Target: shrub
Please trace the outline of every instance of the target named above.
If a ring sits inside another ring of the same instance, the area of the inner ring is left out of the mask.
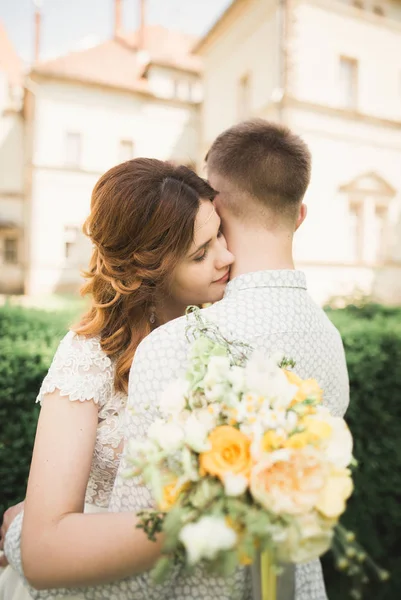
[[[377,306],[368,306],[360,312],[352,308],[334,311],[329,311],[329,315],[342,333],[347,359],[351,391],[351,400],[346,419],[353,433],[355,444],[354,453],[359,465],[355,473],[355,490],[344,518],[344,524],[355,532],[358,538],[377,562],[391,572],[390,583],[369,586],[364,595],[364,600],[392,600],[401,597],[401,513],[399,506],[401,495],[401,446],[399,442],[401,417],[400,391],[401,387],[401,311]],[[349,582],[333,568],[331,559],[325,558],[324,563],[325,574],[330,600],[344,600]]]
[[[35,399],[59,341],[65,333],[71,318],[71,313],[51,313],[18,307],[5,306],[0,309],[0,480],[0,514],[10,505],[20,500],[24,497],[39,409],[35,403]]]

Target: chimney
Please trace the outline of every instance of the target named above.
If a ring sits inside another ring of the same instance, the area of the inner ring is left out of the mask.
[[[41,9],[43,4],[43,0],[32,0],[35,8],[34,17],[34,62],[38,62],[40,54],[41,36],[41,19],[42,21]]]
[[[145,17],[146,9],[146,0],[139,0],[139,17],[138,40],[138,50],[143,50],[145,45],[145,25],[146,21]]]
[[[122,0],[114,0],[115,13],[114,28],[114,38],[118,38],[122,31],[122,21],[123,23],[122,14]]]

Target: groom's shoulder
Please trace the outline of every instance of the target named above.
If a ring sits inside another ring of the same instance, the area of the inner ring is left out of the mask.
[[[150,356],[163,355],[163,351],[167,348],[173,348],[177,353],[180,350],[186,350],[190,342],[188,336],[188,328],[194,323],[194,319],[193,315],[189,314],[188,315],[180,317],[160,326],[149,334],[147,337],[142,340],[137,349],[135,357],[136,361],[137,359],[146,355]],[[215,320],[214,313],[216,313],[217,305],[222,303],[222,301],[207,308],[201,309],[201,314],[208,320]]]

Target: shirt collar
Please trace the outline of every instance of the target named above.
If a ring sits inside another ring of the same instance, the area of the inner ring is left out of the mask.
[[[236,277],[228,283],[225,293],[226,297],[243,290],[255,288],[290,288],[307,289],[305,273],[297,270],[267,270],[265,271],[260,271],[247,273]]]

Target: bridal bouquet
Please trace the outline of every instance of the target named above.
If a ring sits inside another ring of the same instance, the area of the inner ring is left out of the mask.
[[[171,566],[173,558],[184,561],[189,569],[199,564],[218,575],[228,575],[239,565],[251,564],[260,553],[277,569],[281,562],[297,563],[317,558],[332,547],[336,554],[338,564],[355,576],[362,573],[361,565],[367,557],[360,547],[356,545],[352,534],[344,530],[338,523],[353,488],[350,466],[353,462],[351,434],[344,420],[333,416],[322,404],[323,392],[314,379],[301,379],[296,373],[296,364],[278,353],[268,357],[256,352],[248,358],[249,350],[245,345],[226,341],[214,325],[206,324],[195,311],[195,340],[191,346],[188,367],[185,377],[172,382],[161,396],[159,408],[162,418],[152,424],[144,441],[130,440],[128,447],[129,476],[140,475],[151,490],[158,509],[141,512],[142,526],[151,540],[159,530],[165,533],[164,555],[156,568],[156,578],[162,581]]]

